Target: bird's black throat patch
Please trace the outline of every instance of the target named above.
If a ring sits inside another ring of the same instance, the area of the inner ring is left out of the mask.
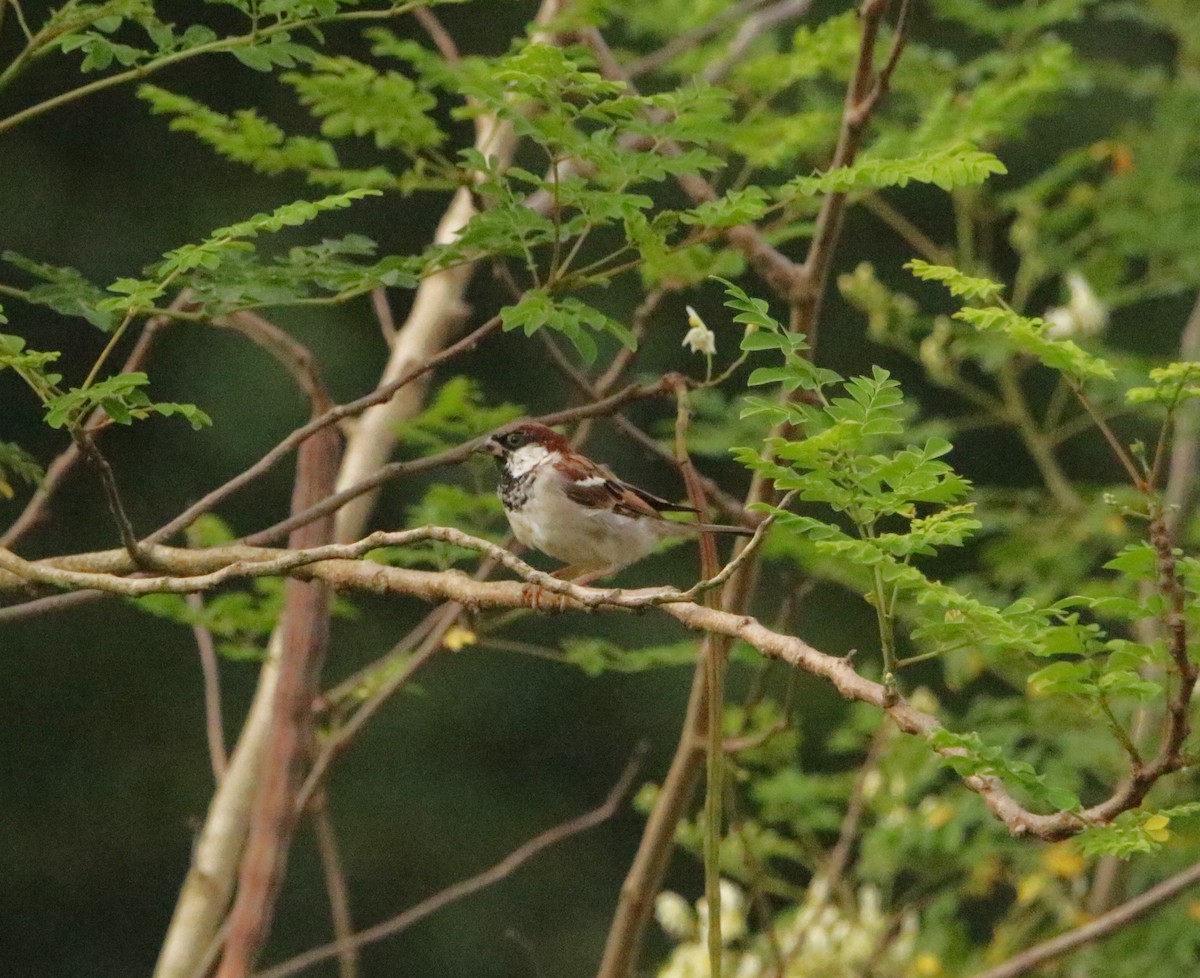
[[[513,477],[506,465],[502,472],[498,487],[498,494],[506,510],[521,510],[525,505],[532,490],[535,472],[531,470],[519,476]]]

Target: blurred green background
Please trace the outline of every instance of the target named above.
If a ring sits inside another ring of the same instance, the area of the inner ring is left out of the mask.
[[[0,631],[0,971],[13,975],[109,978],[148,974],[153,965],[212,787],[203,731],[200,671],[191,634],[112,600]],[[330,793],[358,926],[374,923],[483,868],[535,833],[598,803],[641,739],[653,745],[643,778],[660,780],[670,756],[691,677],[688,669],[592,679],[569,667],[485,648],[440,656],[419,678],[420,690],[388,705],[335,770]],[[298,178],[265,179],[217,158],[149,112],[128,87],[116,87],[0,135],[0,248],[79,269],[93,281],[108,282],[223,224],[314,192]],[[592,971],[643,821],[627,808],[620,817],[541,856],[514,877],[363,953],[364,975],[463,976],[582,976]],[[213,428],[194,433],[167,419],[109,432],[103,437],[137,529],[148,530],[244,468],[305,418],[305,406],[269,359],[237,336],[180,324],[167,331],[147,366],[158,399],[196,402],[214,417]],[[276,320],[315,351],[335,398],[349,400],[375,385],[386,350],[366,299],[338,308],[287,312]],[[226,111],[252,104],[289,130],[304,131],[312,122],[270,78],[222,58],[192,61],[155,80]],[[532,414],[564,405],[570,393],[510,334],[438,374],[477,377],[491,400],[522,403]],[[1054,157],[1059,148],[1112,134],[1130,117],[1134,104],[1081,92],[1003,156],[1014,173]],[[310,829],[301,828],[266,961],[304,950],[327,929],[327,903]],[[53,520],[23,542],[25,557],[116,545],[97,482],[81,468],[54,500]],[[424,613],[415,603],[354,597],[358,619],[336,622],[326,671],[329,684],[379,656]],[[410,252],[426,243],[446,198],[372,198],[317,225],[323,233],[349,228],[379,241],[381,253]],[[821,586],[805,602],[798,634],[830,653],[873,648],[872,626],[855,597]],[[517,0],[446,8],[440,15],[463,51],[503,51],[537,5]],[[77,380],[105,341],[98,332],[40,309],[5,305],[32,347],[63,350],[66,377]],[[831,296],[822,330],[822,359],[848,373],[879,359],[913,385],[913,370],[867,344],[862,320]],[[45,463],[66,445],[9,371],[0,375],[0,438],[19,442]],[[1031,482],[1035,475],[1011,437],[990,432],[963,439],[954,458],[960,472],[990,481]],[[285,464],[220,510],[236,532],[252,532],[287,513],[291,471]],[[665,620],[566,617],[529,622],[528,640],[553,642],[564,635],[637,631],[639,641],[679,639],[682,630]],[[826,686],[801,678],[793,702],[806,765],[828,765],[820,732],[844,707]],[[681,494],[676,477],[600,423],[591,449],[630,478],[670,496]],[[1185,296],[1114,324],[1116,343],[1168,350],[1192,300]],[[851,213],[834,274],[867,259],[894,268],[910,256],[876,224]],[[1085,49],[1139,63],[1170,56],[1166,43],[1149,32],[1121,37],[1093,24],[1072,39]],[[682,297],[657,313],[644,370],[684,367]],[[68,59],[47,59],[16,92],[0,93],[0,113],[69,86],[76,72]],[[474,468],[387,487],[372,525],[395,526],[429,480],[489,480],[486,468]],[[222,674],[227,737],[232,744],[255,681],[256,664],[226,661]],[[695,555],[681,547],[626,572],[623,583],[689,582]],[[910,189],[907,210],[937,239],[952,218],[940,193]],[[469,295],[477,325],[507,299],[484,272]],[[699,870],[690,858],[678,857],[669,883],[686,894],[699,892]],[[745,475],[729,463],[711,469],[732,492],[741,492]],[[1083,439],[1071,464],[1077,472],[1098,463],[1095,445]],[[671,406],[653,403],[630,410],[639,422],[671,417]],[[331,48],[357,51],[353,29],[329,30]],[[26,497],[0,502],[0,526],[16,518]],[[690,299],[703,312],[720,307],[716,287]],[[10,29],[0,36],[0,65],[16,50]],[[399,321],[410,296],[397,292],[391,298]],[[421,37],[403,17],[393,24],[398,33]],[[31,22],[42,19],[43,4],[25,4]],[[655,931],[648,961],[667,947]],[[731,695],[747,680],[737,671]]]

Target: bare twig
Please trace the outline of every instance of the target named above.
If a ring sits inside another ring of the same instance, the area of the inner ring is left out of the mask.
[[[457,46],[453,38],[433,11],[428,7],[416,7],[412,12],[414,19],[418,22],[430,37],[445,61],[449,64],[456,64],[461,60]]]
[[[225,772],[228,762],[224,737],[219,674],[219,662],[211,632],[199,621],[205,605],[199,594],[188,594],[187,599],[188,605],[197,617],[191,628],[197,645],[202,672],[207,740],[214,780],[219,783]]]
[[[628,975],[635,965],[653,908],[653,901],[660,888],[673,847],[676,829],[687,808],[699,779],[705,757],[704,728],[707,711],[707,670],[705,660],[701,658],[694,669],[690,693],[677,747],[650,814],[633,861],[623,883],[597,975],[601,978]]]
[[[124,507],[116,481],[115,474],[110,464],[100,451],[91,435],[82,428],[73,428],[71,434],[83,457],[95,467],[100,478],[109,511],[117,527],[122,544],[135,563],[141,566],[145,561],[143,550]]]
[[[1200,881],[1200,861],[1115,908],[1076,928],[1028,949],[999,965],[976,974],[973,978],[1017,978],[1032,971],[1047,961],[1085,945],[1102,939],[1135,921]]]
[[[848,804],[842,820],[837,841],[830,852],[822,876],[832,891],[838,887],[848,864],[851,851],[857,838],[867,801],[866,787],[869,777],[877,768],[878,761],[888,737],[889,729],[885,723],[881,723],[872,736],[865,756],[857,772]]]
[[[638,772],[643,751],[639,749],[601,805],[591,811],[545,831],[531,839],[485,871],[450,886],[399,915],[365,930],[346,940],[338,941],[309,951],[281,964],[257,973],[253,978],[285,978],[331,958],[351,947],[356,949],[399,933],[446,906],[491,886],[508,877],[541,852],[573,836],[588,830],[611,818],[618,810],[622,800],[628,793]]]
[[[467,336],[427,359],[396,379],[349,403],[332,408],[290,434],[243,472],[210,492],[174,519],[149,535],[144,542],[156,543],[169,538],[187,527],[197,518],[275,466],[295,448],[314,435],[345,418],[360,414],[368,408],[385,402],[408,384],[449,360],[473,348],[501,325],[497,315]]]
[[[860,46],[855,70],[847,89],[838,141],[829,168],[834,169],[853,165],[866,124],[887,91],[891,75],[897,65],[907,38],[907,13],[910,0],[901,0],[900,13],[890,53],[883,69],[875,76],[873,67],[876,41],[881,21],[891,0],[864,0],[860,8],[861,25]],[[811,348],[815,348],[816,330],[834,251],[839,240],[847,197],[845,193],[835,192],[824,197],[805,260],[799,274],[795,278],[788,298],[792,305],[791,330],[805,334]]]
[[[309,402],[311,417],[317,417],[332,406],[333,402],[320,371],[317,359],[308,348],[282,329],[259,314],[251,311],[240,311],[213,321],[213,325],[241,333],[274,358],[288,373]]]
[[[315,797],[310,807],[313,812],[315,833],[329,900],[335,941],[338,946],[338,960],[339,978],[356,978],[358,971],[358,948],[352,942],[354,932],[349,902],[349,892],[326,795],[322,792]]]
[[[724,56],[704,68],[703,77],[708,84],[719,84],[744,57],[753,41],[766,32],[787,21],[805,16],[812,6],[814,0],[776,0],[778,1],[744,19],[741,23]]]
[[[373,289],[371,295],[372,307],[379,325],[386,344],[390,350],[395,342],[398,333],[385,287]]]
[[[758,8],[764,6],[769,0],[743,0],[713,16],[696,28],[674,37],[660,48],[629,63],[625,68],[632,79],[656,71],[680,55],[693,49],[698,45],[740,22],[745,23],[745,18]]]
[[[463,609],[461,605],[451,602],[437,608],[429,630],[404,666],[377,688],[348,721],[340,727],[322,746],[316,757],[307,777],[295,795],[295,807],[302,812],[324,780],[332,763],[349,745],[366,724],[390,698],[411,681],[412,677],[439,651],[446,630],[457,620]]]

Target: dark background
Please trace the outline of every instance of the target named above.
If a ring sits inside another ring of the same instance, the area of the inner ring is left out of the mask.
[[[5,974],[107,978],[147,974],[153,966],[213,786],[204,742],[200,674],[190,633],[107,601],[5,629],[0,635],[0,954]],[[660,780],[673,747],[691,672],[685,669],[591,679],[570,667],[491,650],[441,655],[420,678],[421,693],[403,695],[382,712],[336,769],[330,793],[358,926],[369,925],[490,864],[535,833],[598,804],[640,739],[653,744],[644,778]],[[100,283],[137,271],[170,247],[202,238],[211,228],[316,192],[294,178],[266,179],[217,158],[118,87],[46,115],[0,137],[0,248],[76,269]],[[467,976],[585,976],[593,968],[643,821],[628,809],[618,818],[539,857],[514,877],[363,953],[364,975]],[[109,432],[104,441],[138,529],[157,527],[191,500],[240,471],[305,418],[305,407],[272,362],[237,336],[183,324],[170,329],[147,365],[157,399],[196,402],[213,416],[214,427],[195,433],[167,419]],[[385,346],[366,299],[338,308],[288,311],[275,318],[317,353],[334,397],[346,401],[374,387]],[[226,110],[253,105],[292,132],[312,124],[272,79],[223,57],[196,60],[155,77],[154,82]],[[534,413],[563,405],[568,393],[515,336],[505,336],[439,375],[475,375],[493,399],[522,402]],[[310,830],[300,829],[266,961],[304,950],[328,932],[327,902]],[[55,498],[52,523],[23,541],[25,557],[116,545],[96,482],[82,469]],[[408,252],[425,244],[445,198],[373,198],[315,226],[322,234],[347,226],[378,241],[381,253]],[[422,614],[414,604],[355,597],[359,619],[336,622],[326,676],[331,683],[388,649]],[[1118,129],[1133,106],[1081,95],[1003,156],[1012,171]],[[77,382],[106,339],[85,324],[5,301],[10,323],[34,348],[62,350],[66,377]],[[820,587],[805,605],[797,633],[828,652],[875,647],[858,599]],[[521,30],[535,3],[493,2],[439,11],[464,52],[498,52]],[[65,445],[11,372],[0,373],[0,439],[19,442],[46,463]],[[912,383],[913,371],[865,343],[862,321],[833,298],[822,328],[822,356],[845,372],[880,358]],[[964,438],[954,462],[970,476],[1019,484],[1034,478],[1014,443],[994,434]],[[285,464],[220,510],[238,533],[266,526],[286,513],[291,474]],[[805,764],[827,764],[820,731],[843,707],[822,685],[801,679],[795,702]],[[893,268],[910,256],[877,226],[852,213],[838,254],[840,270],[869,258]],[[675,475],[623,444],[601,423],[593,451],[610,460],[619,452],[621,473],[670,495],[679,493]],[[0,97],[0,110],[10,110],[71,85],[74,62],[53,58]],[[225,662],[222,677],[230,745],[254,685],[255,664]],[[627,572],[625,584],[688,580],[694,558],[682,548]],[[628,628],[625,620],[562,619],[528,624],[529,641]],[[948,208],[936,191],[910,190],[906,208],[937,238],[950,234]],[[1165,53],[1152,36],[1115,39],[1093,26],[1078,39],[1096,51],[1117,46],[1131,62]],[[373,525],[396,526],[422,486],[389,486]],[[1148,345],[1168,348],[1188,305],[1162,302]],[[478,324],[505,299],[481,273],[470,295]],[[636,622],[638,642],[681,638],[675,624],[649,616]],[[668,884],[692,896],[699,892],[699,867],[679,856]],[[1117,340],[1148,343],[1142,324],[1117,319]],[[671,364],[677,340],[655,340],[650,363]],[[353,28],[329,30],[332,47],[354,52]],[[744,475],[733,466],[714,468],[731,491],[740,492]],[[16,517],[27,496],[0,502],[0,526]],[[682,322],[682,298],[659,313],[672,331]],[[670,407],[653,405],[631,412],[638,418],[669,417]],[[0,38],[0,64],[12,55],[10,22]],[[472,470],[433,476],[474,482],[488,474]],[[1073,461],[1076,469],[1095,463],[1086,441]],[[715,287],[695,302],[704,311],[720,305]],[[409,295],[395,292],[391,299],[399,322]],[[42,4],[25,5],[31,22],[40,22]],[[176,4],[182,20],[196,16],[192,4]],[[411,34],[413,22],[400,18],[393,29]]]

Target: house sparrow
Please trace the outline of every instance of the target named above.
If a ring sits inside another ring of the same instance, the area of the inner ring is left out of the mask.
[[[605,577],[643,558],[664,538],[704,531],[753,535],[750,529],[733,526],[670,522],[661,515],[665,512],[698,512],[692,507],[667,501],[621,480],[592,460],[572,450],[564,436],[537,422],[519,422],[495,431],[476,449],[499,457],[504,463],[498,490],[514,535],[522,543],[568,564],[554,575],[581,583]]]

